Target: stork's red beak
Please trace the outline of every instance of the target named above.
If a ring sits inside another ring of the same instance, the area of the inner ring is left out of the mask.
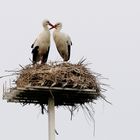
[[[56,25],[53,25],[52,27],[51,25],[51,28],[48,29],[50,30],[54,28],[56,28]]]
[[[49,22],[49,24],[51,27],[49,30],[56,27],[53,27],[56,25],[53,25],[53,24]]]

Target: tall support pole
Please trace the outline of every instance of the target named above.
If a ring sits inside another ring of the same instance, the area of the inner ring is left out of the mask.
[[[55,140],[55,104],[54,99],[55,98],[49,97],[48,102],[48,140]]]

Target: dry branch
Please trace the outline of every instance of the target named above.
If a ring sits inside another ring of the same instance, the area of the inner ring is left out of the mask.
[[[86,114],[88,114],[87,117],[93,120],[94,109],[92,105],[94,104],[94,100],[95,100],[99,97],[103,98],[106,101],[105,97],[101,94],[102,90],[101,86],[103,85],[98,80],[101,76],[101,74],[92,72],[87,68],[87,64],[82,63],[86,60],[81,59],[77,64],[54,62],[50,62],[49,64],[41,65],[28,65],[24,67],[20,65],[21,69],[22,70],[14,71],[10,71],[17,75],[17,79],[15,81],[16,87],[11,90],[11,93],[5,94],[3,98],[8,100],[6,101],[13,102],[18,102],[23,104],[24,105],[32,103],[36,105],[38,104],[41,106],[41,110],[42,114],[44,113],[45,109],[45,105],[47,105],[47,101],[48,96],[53,96],[55,100],[55,105],[58,106],[62,105],[67,107],[71,114],[71,118],[73,116],[73,112],[81,107]]]
[[[60,87],[76,88],[81,89],[94,89],[98,92],[100,92],[100,86],[96,77],[96,75],[94,75],[90,72],[88,68],[86,68],[82,61],[77,64],[65,63],[53,63],[42,65],[37,65],[35,66],[29,65],[22,69],[18,78],[16,82],[17,86],[17,87],[36,86],[58,87]]]

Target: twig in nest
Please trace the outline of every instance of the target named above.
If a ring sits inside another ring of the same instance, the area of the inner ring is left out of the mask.
[[[15,73],[16,74],[12,74],[1,76],[0,77],[1,78],[12,76],[17,74]]]
[[[5,70],[5,72],[10,72],[19,73],[21,71],[19,70]]]
[[[108,103],[112,105],[113,104],[104,98],[106,97],[102,94],[100,94],[100,97]]]
[[[31,58],[28,59],[33,63],[33,60],[32,62]]]
[[[62,85],[63,88],[67,86],[68,84],[68,82],[66,82],[63,84]]]
[[[58,83],[55,82],[50,86],[53,87]]]
[[[44,104],[40,104],[41,108],[41,113],[44,114],[44,110],[46,113],[47,111]]]
[[[82,57],[78,63],[79,64],[83,64],[83,62],[87,59],[83,57]]]
[[[70,106],[72,107],[68,106],[67,107],[70,112],[71,116],[70,120],[71,119],[72,121],[73,114],[75,110],[77,110],[78,107],[76,106]]]
[[[22,69],[26,69],[21,65],[19,63],[19,65]]]

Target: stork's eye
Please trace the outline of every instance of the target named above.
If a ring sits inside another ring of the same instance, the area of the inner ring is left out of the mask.
[[[49,21],[46,21],[47,24],[49,24]]]

